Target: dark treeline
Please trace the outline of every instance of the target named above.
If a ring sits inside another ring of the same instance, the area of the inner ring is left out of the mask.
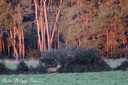
[[[6,57],[2,55],[5,55],[9,57],[7,58],[11,58],[22,59],[32,57],[37,57],[42,56],[41,52],[53,49],[56,49],[71,46],[73,45],[84,48],[93,48],[97,50],[101,53],[103,57],[108,58],[127,57],[128,55],[128,4],[127,6],[128,0],[0,0],[0,57]]]

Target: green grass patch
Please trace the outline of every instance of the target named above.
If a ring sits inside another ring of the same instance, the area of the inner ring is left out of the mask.
[[[4,60],[5,63],[8,68],[12,69],[16,69],[17,65],[18,65],[19,61],[15,60]],[[39,61],[35,60],[28,60],[30,61],[25,60],[25,63],[29,66],[31,66],[36,67],[39,63]]]
[[[98,72],[82,73],[76,73],[70,74],[72,73],[64,74],[50,74],[34,75],[4,75],[0,76],[0,85],[128,85],[128,71],[115,71],[117,72],[112,71],[110,72]]]
[[[109,60],[105,60],[110,66],[111,68],[115,68],[120,65],[121,65],[122,62],[126,61],[126,59],[115,59],[117,60],[111,59],[107,59]]]
[[[118,66],[124,61],[126,60],[124,59],[116,59],[118,60],[108,59],[110,60],[105,60],[110,66],[110,67],[114,68]],[[16,69],[16,67],[19,62],[15,60],[4,60],[5,63],[8,68],[12,69]],[[25,63],[29,66],[31,66],[36,67],[39,63],[39,61],[35,60],[28,60],[30,61],[25,61]]]

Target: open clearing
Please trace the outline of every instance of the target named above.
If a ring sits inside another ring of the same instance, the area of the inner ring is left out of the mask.
[[[1,75],[0,78],[0,85],[128,85],[128,71],[119,71],[113,72],[115,71],[111,71],[109,72],[97,72],[81,73],[72,73],[74,74],[70,73],[66,74],[65,73],[61,74],[54,74],[56,73],[50,74],[34,75]]]

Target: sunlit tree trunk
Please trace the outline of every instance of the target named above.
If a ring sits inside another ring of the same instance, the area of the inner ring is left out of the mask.
[[[19,44],[18,51],[19,49],[19,58],[24,58],[25,53],[24,44],[24,33],[23,35],[24,28],[21,28],[22,26],[21,27],[22,23],[22,19],[19,19],[17,22],[18,26],[17,29],[18,27],[18,33],[20,33],[16,36],[18,36]],[[21,8],[20,2],[17,6],[18,9],[17,13],[17,15],[18,13],[21,18],[22,16],[20,8]],[[15,16],[15,18],[16,18],[16,17]]]
[[[1,54],[3,49],[2,40],[2,28],[0,26],[0,52]]]
[[[43,16],[44,16],[44,11],[42,6],[43,4],[42,5],[43,1],[44,0],[40,0],[40,4],[39,9],[40,13],[39,16],[40,18],[39,17],[40,27],[41,31],[40,29],[41,42],[41,51],[47,50],[46,47],[47,47],[45,43],[46,41],[45,34],[46,34],[45,30],[46,32],[46,27]]]
[[[106,47],[109,47],[108,46],[109,40],[108,29],[106,29]],[[106,55],[107,59],[109,57],[108,54],[108,50],[109,52],[108,48],[106,49],[107,51]]]
[[[52,49],[51,48],[50,37],[48,24],[47,13],[46,9],[47,11],[46,6],[46,1],[48,0],[43,0],[44,9],[44,13],[45,23],[47,35],[47,42],[48,50]]]
[[[13,52],[12,55],[18,60],[19,59],[18,54],[18,52],[16,46],[16,39],[15,41],[16,37],[16,30],[15,32],[16,28],[14,27],[13,33],[14,33],[13,35],[11,30],[10,32],[10,36],[14,41],[13,42],[13,46],[12,44],[13,48]]]
[[[37,25],[37,30],[38,42],[38,50],[42,51],[41,50],[41,45],[40,41],[41,43],[40,34],[40,29],[38,17],[38,2],[35,0],[34,0],[35,6],[35,14],[36,18],[35,16]]]
[[[48,21],[49,17],[50,16],[46,13],[48,12],[47,10],[51,5],[52,7],[52,3],[55,1],[51,0],[47,1],[48,0],[39,0],[41,1],[34,0],[35,6],[35,13],[37,26],[38,42],[38,48],[40,49],[37,49],[41,52],[45,50],[49,50],[53,47],[51,46],[55,46],[53,48],[55,47],[55,48],[59,47],[59,34],[58,27],[57,25],[60,13],[60,12],[61,11],[56,9],[56,15],[55,20],[52,20],[56,22]],[[62,2],[62,0],[60,0],[60,5]],[[50,10],[51,12],[53,8],[50,8]],[[56,45],[57,46],[54,45],[55,43],[52,42],[56,42]],[[49,15],[52,17],[55,17],[51,15]],[[51,24],[51,22],[53,23],[55,24]],[[47,3],[48,1],[48,5]],[[57,45],[58,43],[58,47]]]
[[[19,58],[21,58],[22,54],[22,43],[21,36],[21,32],[20,34],[19,32],[18,37],[19,43],[18,41],[19,49]]]
[[[58,10],[56,16],[56,18],[55,23],[53,28],[52,33],[50,40],[50,44],[52,44],[53,39],[55,36],[55,42],[54,40],[55,44],[56,45],[54,45],[56,50],[57,47],[56,46],[57,43],[59,48],[59,33],[58,26],[57,25],[60,13],[60,10]],[[57,32],[57,34],[54,33]]]
[[[24,60],[25,57],[25,51],[24,38],[24,32],[22,31],[21,35],[22,39],[21,37],[22,41],[22,56]]]

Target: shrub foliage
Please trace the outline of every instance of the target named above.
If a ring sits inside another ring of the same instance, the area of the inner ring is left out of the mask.
[[[29,69],[29,68],[25,62],[24,61],[20,61],[18,65],[17,64],[17,69],[15,70],[23,72],[21,71],[25,72],[23,71],[28,71]]]
[[[2,62],[4,61],[0,62],[0,74],[6,73],[8,69],[7,68],[4,62]]]
[[[111,68],[102,58],[99,52],[91,48],[87,49],[85,49],[77,47],[67,47],[67,48],[55,50],[47,51],[43,52],[42,55],[43,55],[40,60],[40,65],[42,65],[44,69],[47,69],[49,67],[54,67],[58,64],[61,64],[62,68],[61,66],[60,72],[82,72],[97,71],[106,71],[111,70]]]

